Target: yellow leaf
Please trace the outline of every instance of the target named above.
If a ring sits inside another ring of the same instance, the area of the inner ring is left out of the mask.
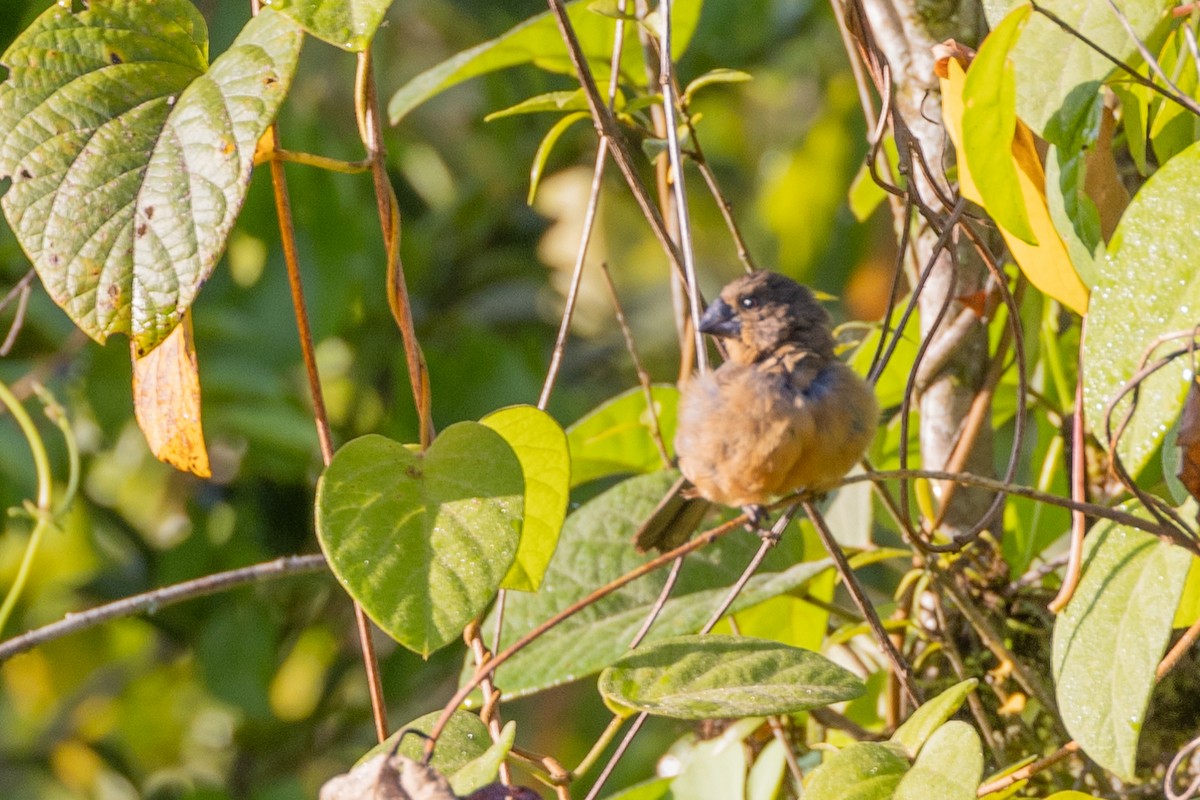
[[[1002,226],[998,226],[1012,256],[1024,274],[1036,288],[1082,316],[1086,312],[1089,293],[1070,260],[1067,250],[1052,221],[1046,201],[1044,170],[1036,150],[1033,134],[1018,118],[1012,146],[1012,154],[1030,225],[1038,243],[1034,245],[1024,242]],[[964,69],[955,58],[950,58],[946,64],[946,77],[941,78],[943,116],[947,131],[958,155],[957,161],[959,188],[964,197],[986,208],[972,176],[962,146],[963,89],[965,81]]]
[[[187,471],[202,477],[209,477],[211,473],[201,425],[200,393],[197,356],[194,346],[190,312],[186,312],[178,326],[162,343],[148,354],[139,358],[131,342],[133,365],[133,390],[136,419],[155,457],[183,471]]]

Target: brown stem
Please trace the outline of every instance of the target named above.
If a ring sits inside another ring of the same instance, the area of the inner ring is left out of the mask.
[[[126,617],[142,612],[153,613],[162,608],[188,600],[211,595],[237,587],[281,577],[317,572],[326,568],[326,560],[319,554],[297,556],[289,556],[250,566],[209,575],[128,597],[81,612],[68,613],[62,620],[35,629],[0,643],[0,663],[12,657],[41,645],[114,619]]]

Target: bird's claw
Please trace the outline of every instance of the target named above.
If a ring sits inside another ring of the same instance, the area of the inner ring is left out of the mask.
[[[747,518],[747,522],[745,526],[748,531],[759,534],[760,536],[769,535],[770,531],[764,526],[768,519],[768,514],[765,507],[761,505],[754,504],[741,507],[743,512]]]

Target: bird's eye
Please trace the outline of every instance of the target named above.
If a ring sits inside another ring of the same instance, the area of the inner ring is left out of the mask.
[[[748,297],[741,298],[740,303],[741,307],[745,309],[750,309],[754,308],[757,304],[757,300],[753,297]]]

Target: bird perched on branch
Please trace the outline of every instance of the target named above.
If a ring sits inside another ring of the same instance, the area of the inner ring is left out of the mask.
[[[681,473],[693,487],[682,495],[724,505],[744,507],[756,522],[762,518],[761,505],[801,488],[818,493],[833,488],[861,457],[876,431],[879,411],[871,386],[835,356],[829,316],[807,288],[780,274],[758,270],[727,285],[701,316],[700,331],[723,339],[729,359],[714,371],[694,377],[682,390],[675,443]],[[672,549],[688,539],[708,506],[668,498],[642,527],[635,541],[638,549]]]

